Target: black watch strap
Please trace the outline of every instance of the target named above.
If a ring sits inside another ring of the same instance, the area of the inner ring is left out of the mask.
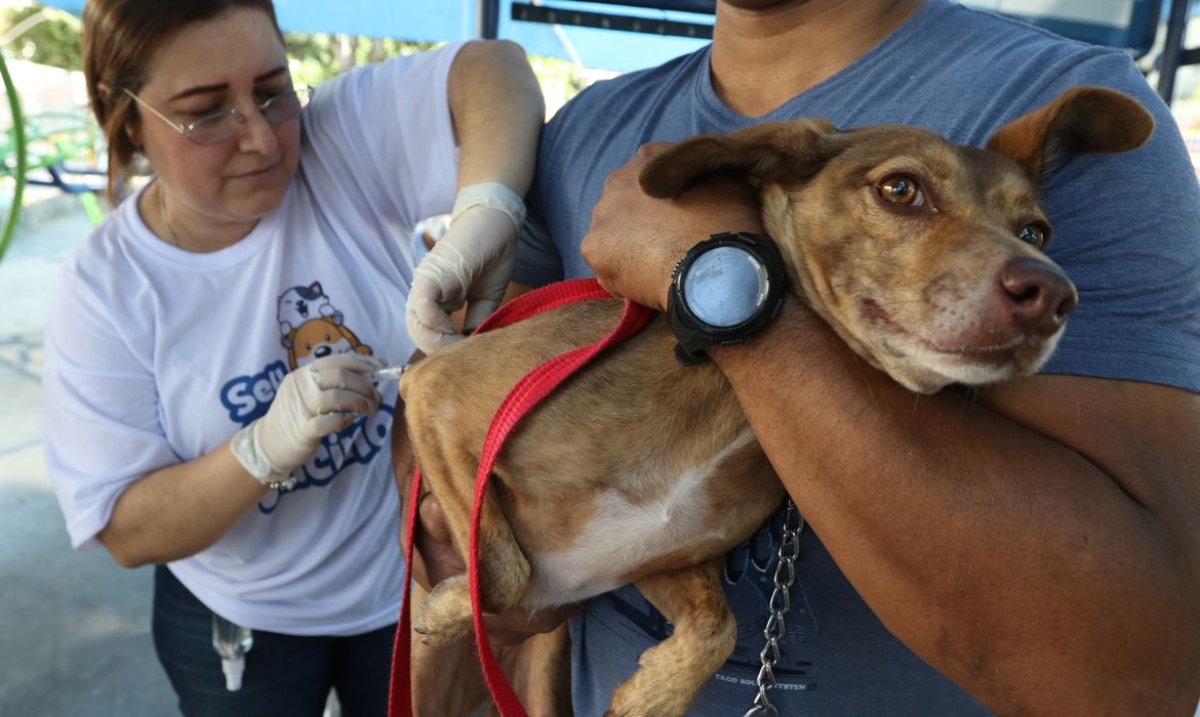
[[[788,275],[781,255],[774,241],[765,236],[751,233],[722,233],[716,234],[694,246],[676,266],[668,296],[667,309],[668,323],[678,342],[675,348],[676,359],[683,365],[696,365],[709,359],[705,349],[713,345],[736,345],[765,327],[779,313],[789,284]],[[766,297],[750,318],[735,326],[722,328],[708,325],[690,312],[681,294],[682,278],[697,257],[717,247],[737,246],[754,255],[766,270],[768,280]]]
[[[684,366],[690,366],[700,364],[710,360],[705,350],[713,343],[707,335],[687,324],[681,318],[682,309],[681,300],[677,291],[671,290],[668,296],[667,318],[669,326],[678,341],[674,348],[674,354],[679,363]]]

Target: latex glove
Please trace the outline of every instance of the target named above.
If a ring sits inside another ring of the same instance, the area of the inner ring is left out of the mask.
[[[421,351],[428,355],[464,337],[450,318],[451,313],[466,305],[464,328],[469,331],[477,326],[500,305],[506,290],[514,267],[517,232],[524,218],[524,208],[519,197],[501,184],[467,186],[460,192],[450,227],[416,268],[406,306],[406,322],[410,337]]]
[[[371,374],[385,364],[378,359],[357,352],[323,357],[285,376],[267,413],[238,432],[231,442],[231,449],[242,465],[261,482],[272,487],[291,487],[288,477],[292,470],[314,457],[323,437],[347,427],[360,415],[370,415],[378,410],[382,398],[374,387]]]

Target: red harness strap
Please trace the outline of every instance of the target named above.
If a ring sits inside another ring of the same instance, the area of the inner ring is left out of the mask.
[[[476,488],[469,542],[468,573],[474,631],[483,674],[490,693],[502,717],[525,717],[526,713],[505,677],[487,640],[481,604],[481,587],[479,579],[479,530],[483,496],[496,459],[508,436],[522,418],[558,386],[600,353],[634,335],[648,323],[655,312],[627,300],[620,322],[609,335],[597,342],[554,357],[537,367],[519,381],[502,403],[493,417],[484,444],[476,479]],[[412,717],[411,671],[410,667],[411,623],[409,615],[410,575],[418,503],[420,496],[420,474],[418,469],[413,475],[406,529],[405,572],[400,616],[393,656],[389,708],[390,717]],[[491,330],[575,301],[612,298],[593,278],[556,283],[523,295],[503,306],[483,323],[476,331]]]

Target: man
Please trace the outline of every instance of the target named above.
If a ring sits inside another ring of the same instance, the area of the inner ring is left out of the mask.
[[[729,379],[790,495],[806,521],[772,702],[784,715],[1193,714],[1200,688],[1200,396],[1200,192],[1171,116],[1123,53],[1081,45],[943,0],[719,0],[711,49],[592,87],[562,110],[545,130],[515,281],[531,286],[594,272],[608,290],[663,310],[673,269],[689,247],[719,231],[762,231],[753,202],[728,184],[709,184],[672,201],[647,199],[636,187],[636,170],[656,149],[638,146],[799,116],[824,116],[841,128],[892,121],[927,126],[960,143],[981,146],[996,128],[1078,84],[1108,85],[1135,97],[1154,112],[1159,126],[1145,148],[1122,156],[1072,156],[1048,177],[1043,199],[1056,231],[1048,252],[1077,284],[1081,298],[1056,355],[1042,374],[965,395],[955,390],[918,398],[857,358],[811,311],[791,300],[773,323],[742,345],[708,351]],[[600,715],[639,653],[666,635],[667,626],[631,587],[592,600],[571,623],[575,714]],[[728,559],[726,591],[739,623],[738,649],[697,700],[694,715],[744,714],[754,700],[782,513]]]

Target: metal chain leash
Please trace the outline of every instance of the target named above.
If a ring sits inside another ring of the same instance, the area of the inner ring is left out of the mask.
[[[773,670],[780,658],[779,643],[786,634],[785,616],[790,608],[790,590],[796,578],[795,563],[800,553],[799,537],[804,525],[804,519],[799,513],[793,501],[788,498],[780,542],[777,551],[778,560],[774,574],[774,587],[769,604],[771,613],[763,630],[766,643],[760,653],[761,667],[757,677],[758,693],[750,710],[743,717],[778,717],[779,711],[769,700],[768,691],[775,687],[776,681]]]

